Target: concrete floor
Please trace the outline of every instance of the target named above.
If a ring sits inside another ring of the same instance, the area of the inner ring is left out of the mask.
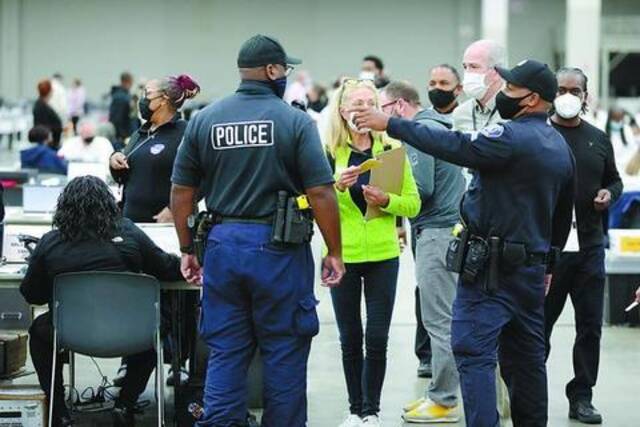
[[[603,333],[600,378],[594,392],[594,404],[603,414],[605,426],[618,427],[640,426],[640,386],[640,329],[621,327],[605,327]],[[416,378],[417,361],[413,353],[413,345],[415,322],[413,315],[413,262],[409,252],[405,251],[401,258],[401,269],[394,315],[390,335],[387,376],[383,391],[381,417],[385,426],[403,426],[400,418],[401,408],[404,404],[423,394],[427,381]],[[339,343],[328,290],[318,286],[317,295],[320,300],[319,313],[322,325],[320,334],[314,341],[310,358],[308,387],[309,409],[309,427],[330,427],[339,425],[348,410],[346,390],[342,373]],[[564,395],[564,385],[572,377],[571,358],[571,346],[574,336],[571,306],[567,306],[553,336],[553,351],[548,363],[549,389],[549,425],[554,427],[580,425],[567,420],[568,405]],[[88,358],[78,357],[77,388],[99,385],[100,377],[95,367]],[[78,419],[80,426],[110,425],[110,418],[105,414]],[[105,374],[111,378],[115,375],[118,365],[118,360],[97,360]],[[12,166],[17,158],[16,152],[10,153],[0,147],[0,167]],[[154,409],[149,407],[137,425],[155,425]],[[153,387],[151,383],[142,398],[153,400]],[[37,383],[35,376],[20,378],[19,383]],[[170,392],[166,401],[173,401]]]

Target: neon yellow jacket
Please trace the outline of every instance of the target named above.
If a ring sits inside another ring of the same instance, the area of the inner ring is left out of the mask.
[[[343,192],[336,191],[339,205],[341,227],[343,260],[347,263],[373,262],[391,259],[399,256],[400,252],[396,226],[396,216],[412,218],[418,214],[421,206],[421,202],[415,181],[412,174],[410,162],[406,159],[404,165],[404,177],[401,195],[389,194],[390,199],[387,207],[382,209],[383,215],[367,221],[358,207],[352,199],[348,189]],[[334,178],[338,179],[342,171],[348,167],[348,162],[352,149],[348,146],[337,147],[335,155],[335,169]],[[384,146],[380,138],[376,137],[373,142],[372,151],[374,157],[384,151]],[[391,142],[393,148],[400,147],[400,142]]]

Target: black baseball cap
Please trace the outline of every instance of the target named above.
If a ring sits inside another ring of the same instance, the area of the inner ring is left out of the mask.
[[[238,55],[237,64],[239,68],[253,68],[271,64],[281,64],[285,65],[289,64],[294,65],[301,64],[302,60],[287,56],[283,47],[276,39],[263,35],[258,34],[247,40],[241,47]]]
[[[499,75],[507,82],[518,86],[525,87],[539,94],[541,98],[549,102],[553,102],[556,97],[557,89],[557,82],[555,74],[551,71],[547,65],[536,60],[530,59],[522,61],[510,70],[502,67],[495,67]]]

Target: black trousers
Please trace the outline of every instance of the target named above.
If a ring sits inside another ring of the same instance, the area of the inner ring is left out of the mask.
[[[53,349],[53,327],[51,322],[50,313],[45,313],[34,320],[29,331],[30,337],[30,354],[41,386],[46,395],[50,397],[51,387],[51,377],[53,365],[52,353]],[[127,406],[134,406],[141,393],[145,390],[148,380],[156,365],[155,350],[150,350],[128,357],[129,367],[117,402]],[[60,417],[69,415],[64,401],[64,390],[62,372],[61,354],[59,354],[56,369],[56,386],[54,400],[54,419],[58,421]]]
[[[545,302],[546,351],[548,357],[550,350],[550,339],[553,327],[564,307],[567,297],[570,297],[575,310],[576,336],[573,349],[573,358],[574,378],[566,385],[566,395],[571,402],[582,400],[592,401],[592,389],[596,383],[598,374],[603,313],[605,272],[604,267],[604,247],[600,245],[593,247],[587,248],[575,253],[563,253],[555,269],[551,288]]]
[[[421,364],[422,363],[431,363],[431,348],[429,335],[424,327],[421,314],[421,307],[419,291],[418,287],[416,285],[414,293],[414,298],[415,302],[414,306],[416,319],[415,348],[415,353]],[[416,230],[412,230],[411,239],[411,247],[413,256],[415,261],[416,234]]]
[[[78,131],[77,126],[80,119],[80,117],[76,115],[72,116],[71,115],[71,120],[73,127],[74,135],[78,135]]]
[[[386,372],[388,338],[396,291],[399,262],[398,257],[384,261],[346,264],[346,271],[340,286],[331,289],[331,295],[341,343],[343,367],[349,398],[350,412],[363,417],[377,414],[380,410],[380,398]],[[361,302],[363,292],[366,306],[366,325],[363,332],[361,313]],[[365,353],[363,357],[363,342]]]

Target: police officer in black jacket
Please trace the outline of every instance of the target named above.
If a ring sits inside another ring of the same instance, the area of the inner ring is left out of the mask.
[[[389,135],[443,160],[479,171],[470,190],[465,195],[461,212],[470,239],[469,244],[459,246],[467,250],[453,310],[452,345],[460,376],[467,425],[477,427],[496,427],[499,421],[496,409],[495,370],[498,355],[503,377],[510,391],[513,422],[515,426],[547,426],[547,384],[546,380],[544,310],[545,286],[551,279],[545,272],[552,246],[563,247],[569,231],[574,187],[574,159],[564,139],[547,121],[547,114],[557,90],[555,76],[546,65],[534,60],[524,60],[511,70],[496,68],[508,85],[496,96],[496,105],[501,117],[513,120],[470,134],[433,129],[421,124],[387,116],[379,112],[364,109],[355,116],[357,126],[387,131]]]
[[[167,281],[182,280],[177,257],[163,252],[130,220],[122,218],[114,198],[106,184],[94,177],[86,176],[73,179],[65,188],[59,199],[53,221],[54,229],[43,236],[30,258],[28,269],[22,282],[20,289],[27,302],[34,304],[51,304],[54,279],[58,274],[83,271],[123,271],[142,272]],[[128,358],[129,367],[114,410],[115,426],[134,426],[134,407],[139,396],[144,390],[156,363],[156,357],[153,349]],[[45,313],[34,320],[30,330],[30,353],[42,388],[49,396],[52,365],[53,332],[49,313]],[[64,426],[73,424],[65,407],[61,363],[57,368],[54,410],[54,426]]]

